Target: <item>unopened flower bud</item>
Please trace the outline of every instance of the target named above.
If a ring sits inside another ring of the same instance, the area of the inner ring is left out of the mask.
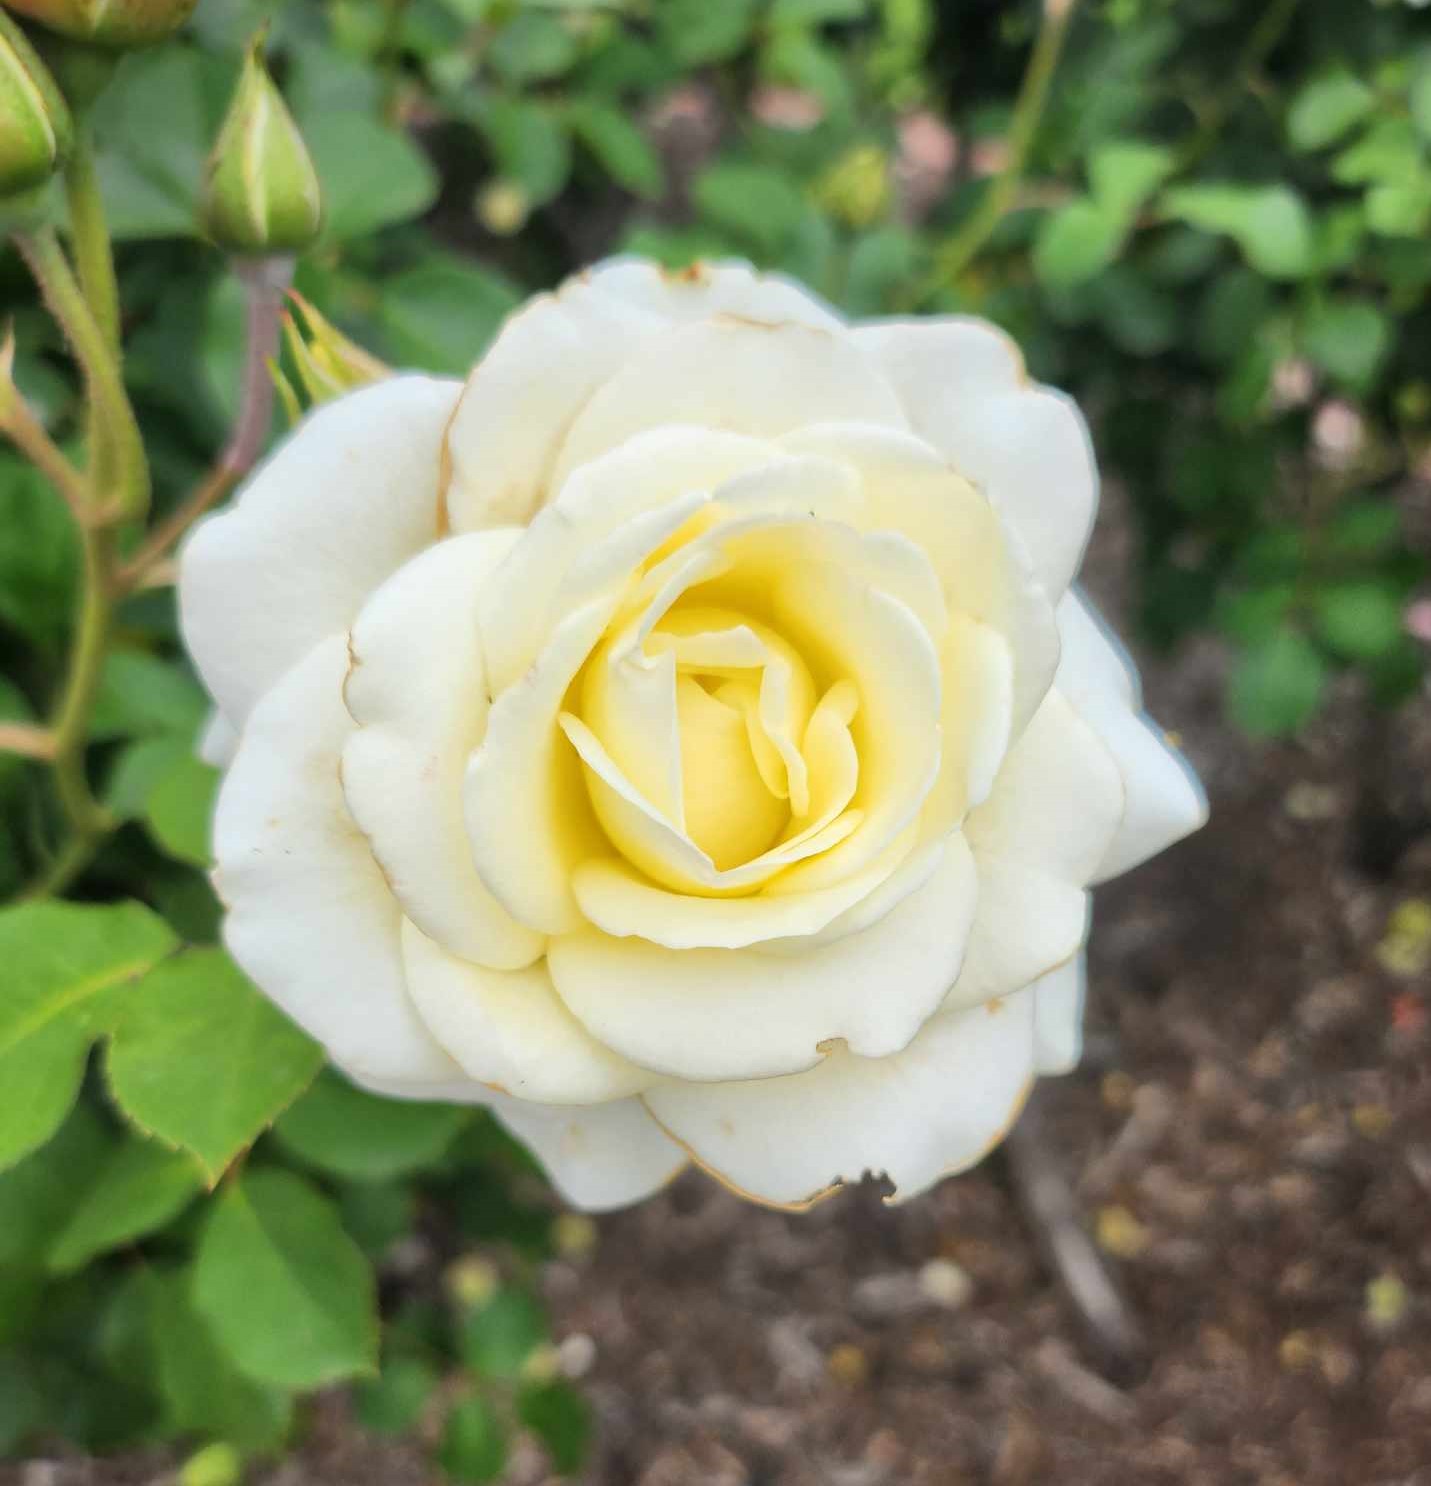
[[[44,63],[14,21],[0,11],[0,197],[9,198],[44,184],[62,164],[73,140],[70,112]]]
[[[162,40],[178,29],[194,10],[197,0],[5,0],[9,8],[64,36],[106,47],[126,49],[143,46]]]
[[[322,222],[320,187],[314,167],[298,128],[264,64],[261,35],[253,43],[208,166],[201,210],[205,229],[218,244],[232,252],[247,254],[297,253],[309,247],[318,236]]]

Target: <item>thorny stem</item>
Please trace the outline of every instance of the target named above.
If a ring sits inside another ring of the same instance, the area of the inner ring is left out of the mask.
[[[256,461],[263,448],[273,414],[274,386],[268,365],[278,354],[283,297],[293,274],[293,259],[285,257],[235,260],[235,271],[246,291],[246,355],[238,417],[226,445],[212,468],[183,502],[151,531],[116,577],[119,589],[125,593],[142,583],[147,573],[161,561],[201,514],[224,497]]]
[[[0,389],[0,429],[30,461],[64,500],[81,525],[92,520],[89,486],[81,473],[55,444],[42,423],[11,383]]]
[[[82,117],[78,122],[73,149],[64,175],[73,249],[80,284],[95,320],[113,352],[117,354],[120,343],[120,320],[118,291],[109,233],[106,225],[96,169],[92,129],[87,119]]]
[[[1038,34],[1014,106],[1007,143],[1008,154],[1003,167],[989,185],[973,213],[951,237],[937,255],[935,269],[920,298],[954,282],[977,256],[1014,202],[1045,109],[1050,88],[1077,0],[1045,0]]]
[[[14,241],[29,266],[49,309],[61,326],[84,373],[107,461],[97,459],[94,495],[111,514],[126,516],[141,516],[148,502],[149,480],[147,461],[140,431],[122,381],[116,355],[89,306],[52,228],[45,228],[15,235]]]

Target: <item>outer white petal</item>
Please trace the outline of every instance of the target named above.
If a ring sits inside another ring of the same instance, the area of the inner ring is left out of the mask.
[[[417,1084],[455,1079],[461,1071],[433,1042],[407,995],[400,958],[400,910],[345,804],[338,779],[339,753],[353,727],[340,693],[348,662],[345,638],[338,634],[314,649],[265,696],[250,718],[219,797],[214,826],[216,885],[228,907],[223,939],[236,960],[266,994],[326,1047],[338,1065],[358,1076]]]
[[[370,593],[406,560],[436,539],[441,440],[459,389],[457,382],[402,375],[373,384],[316,409],[250,478],[231,507],[203,522],[185,544],[180,559],[179,598],[183,636],[207,687],[231,723],[240,729],[259,696],[321,640],[347,629]]]
[[[822,1045],[841,1038],[861,1054],[876,1058],[901,1049],[939,1005],[958,972],[975,899],[972,861],[961,839],[955,836],[930,879],[865,931],[803,954],[713,949],[673,951],[640,939],[616,939],[589,930],[553,941],[548,954],[552,977],[561,997],[595,1037],[635,1062],[675,1077],[702,1080],[762,1078],[812,1067],[822,1056]]]
[[[1083,1017],[1086,992],[1086,956],[1081,955],[1043,977],[1030,990],[1036,1001],[1035,1026],[1035,1051],[1037,1070],[1040,1075],[1057,1075],[1072,1071],[1079,1061],[1083,1040]]]
[[[563,1104],[597,1103],[626,1097],[650,1085],[652,1075],[634,1067],[591,1038],[556,995],[544,961],[515,971],[491,969],[457,958],[423,934],[410,920],[402,928],[403,963],[412,1000],[434,1035],[472,1079],[520,1099]]]
[[[866,1173],[889,1175],[897,1190],[891,1201],[903,1201],[977,1162],[1002,1139],[1021,1108],[1033,1080],[1034,998],[1025,994],[960,1015],[934,1017],[901,1053],[867,1059],[841,1049],[813,1070],[789,1077],[719,1084],[671,1083],[658,1086],[643,1096],[652,1113],[704,1168],[749,1198],[776,1206],[804,1207]]]
[[[686,322],[724,313],[772,324],[790,322],[828,329],[841,327],[839,315],[795,282],[778,275],[757,272],[747,263],[737,260],[699,262],[677,271],[633,257],[616,257],[595,266],[589,271],[588,281],[593,288],[656,315],[666,322]]]
[[[832,332],[792,323],[769,325],[729,315],[672,328],[641,346],[591,397],[572,423],[552,478],[557,488],[574,468],[646,429],[669,423],[698,424],[763,437],[774,437],[806,423],[834,419],[855,419],[897,427],[908,426],[894,391],[875,359],[864,354],[844,332]]]
[[[1143,862],[1199,828],[1208,819],[1207,799],[1195,774],[1157,725],[1141,711],[1135,667],[1100,617],[1079,593],[1067,594],[1057,609],[1064,652],[1056,679],[1056,687],[1091,726],[1115,758],[1123,780],[1126,802],[1122,820],[1096,871],[1093,881],[1105,881]]]
[[[390,578],[362,608],[349,640],[350,667],[343,696],[358,727],[343,749],[342,783],[349,806],[406,913],[425,932],[461,956],[506,970],[532,963],[543,951],[544,936],[515,922],[477,876],[462,816],[461,798],[468,757],[482,739],[489,709],[477,612],[479,597],[491,572],[522,533],[504,528],[453,537],[418,555]]]
[[[1098,472],[1087,427],[1075,403],[1055,390],[1030,385],[1006,337],[978,321],[954,319],[905,322],[882,320],[855,329],[853,339],[881,361],[895,385],[914,431],[946,455],[962,475],[980,485],[1018,530],[1051,599],[1061,596],[1078,569],[1097,508]]]
[[[960,1011],[1018,991],[1074,957],[1086,940],[1089,922],[1090,894],[1049,872],[999,857],[978,857],[978,902],[963,966],[945,1002],[946,1011]]]
[[[492,1095],[490,1107],[512,1134],[530,1148],[562,1196],[574,1205],[590,1211],[606,1211],[640,1201],[669,1183],[688,1162],[685,1153],[663,1133],[639,1100],[632,1098],[591,1106],[550,1106]]]
[[[740,263],[700,264],[676,273],[633,259],[616,259],[567,280],[554,294],[540,296],[514,315],[469,378],[447,440],[451,475],[446,507],[457,531],[527,520],[563,483],[552,478],[554,457],[571,422],[597,389],[642,347],[667,335],[673,325],[724,313],[763,323],[791,323],[834,329],[840,322],[831,312],[789,281],[754,273]],[[707,421],[661,417],[651,422]]]
[[[1109,749],[1057,690],[1047,696],[1031,723],[1005,760],[988,799],[969,816],[965,831],[977,857],[1004,856],[1063,878],[1079,887],[1089,882],[1120,825],[1125,810],[1122,777]]]

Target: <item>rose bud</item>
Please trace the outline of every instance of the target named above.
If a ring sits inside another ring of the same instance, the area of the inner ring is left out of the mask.
[[[178,29],[192,13],[198,0],[6,0],[7,7],[64,36],[108,48],[125,49],[145,46],[164,39]]]
[[[1004,1136],[1038,1077],[1068,1071],[1079,1059],[1090,891],[1199,827],[1206,801],[1167,736],[1143,714],[1133,665],[1073,581],[1095,516],[1098,485],[1092,442],[1073,401],[1033,382],[1009,337],[971,316],[851,322],[788,279],[725,263],[671,272],[630,258],[596,266],[512,315],[464,381],[400,372],[316,407],[180,554],[179,597],[183,637],[220,711],[209,754],[227,768],[213,827],[225,943],[240,967],[360,1085],[391,1097],[482,1104],[532,1149],[570,1202],[594,1210],[640,1200],[692,1161],[752,1200],[801,1209],[869,1172],[889,1178],[900,1201],[979,1161]]]
[[[218,245],[233,253],[252,255],[298,253],[312,245],[322,226],[321,194],[317,175],[299,130],[265,66],[262,34],[253,41],[208,165],[201,203],[201,216],[205,230]]]
[[[0,197],[9,198],[44,184],[63,164],[72,144],[73,130],[70,112],[50,73],[20,28],[9,16],[0,11]]]

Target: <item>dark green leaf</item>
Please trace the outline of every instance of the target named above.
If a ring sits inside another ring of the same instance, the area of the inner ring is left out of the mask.
[[[756,0],[725,0],[720,4],[712,4],[707,0],[665,0],[655,13],[663,44],[677,62],[689,68],[730,58],[740,50],[750,32],[755,16]]]
[[[282,1116],[275,1127],[275,1136],[285,1149],[319,1170],[354,1179],[384,1180],[413,1171],[439,1158],[471,1115],[467,1107],[386,1099],[363,1092],[331,1072],[325,1072],[305,1095]]]
[[[1118,140],[1101,145],[1091,153],[1088,168],[1091,194],[1106,213],[1127,223],[1172,171],[1176,162],[1173,151],[1162,145],[1136,140]]]
[[[472,1311],[464,1320],[462,1338],[463,1358],[469,1368],[480,1376],[508,1380],[519,1377],[523,1364],[535,1349],[547,1339],[548,1329],[545,1314],[536,1299],[526,1291],[509,1288],[499,1291],[488,1301]]]
[[[0,1173],[0,1269],[38,1272],[54,1236],[81,1201],[116,1143],[87,1102],[80,1102],[51,1141],[8,1170]]]
[[[591,1408],[581,1394],[564,1381],[524,1387],[518,1397],[518,1410],[522,1423],[540,1438],[547,1449],[554,1468],[563,1475],[575,1474],[585,1462],[592,1434]]]
[[[91,734],[98,738],[168,734],[193,740],[209,708],[201,689],[180,665],[141,650],[116,649],[107,656],[91,724]]]
[[[161,1228],[185,1206],[201,1186],[200,1168],[187,1153],[173,1151],[157,1142],[130,1138],[117,1147],[97,1172],[87,1192],[55,1236],[48,1256],[50,1267],[60,1273],[77,1269],[95,1256]]]
[[[189,1272],[152,1271],[149,1276],[150,1323],[158,1385],[174,1429],[228,1442],[245,1450],[270,1450],[280,1443],[291,1426],[292,1402],[285,1390],[260,1385],[243,1376],[217,1343],[209,1327],[190,1299],[192,1277]]]
[[[422,1359],[398,1356],[386,1360],[377,1379],[360,1383],[355,1390],[354,1399],[357,1416],[364,1428],[378,1434],[402,1434],[414,1428],[440,1380],[437,1369]]]
[[[1249,646],[1238,658],[1229,682],[1228,704],[1233,720],[1252,736],[1277,736],[1293,733],[1313,716],[1321,702],[1325,681],[1325,665],[1315,647],[1300,631],[1284,625]]]
[[[115,1099],[136,1125],[195,1155],[215,1181],[235,1155],[253,1140],[305,1089],[323,1063],[322,1050],[260,994],[221,950],[192,950],[151,971],[130,993],[115,1023],[106,1063],[110,1087]]]
[[[558,195],[567,182],[571,166],[571,146],[562,116],[554,108],[524,99],[499,97],[490,100],[482,110],[479,119],[501,174],[520,185],[533,206],[540,206]]]
[[[476,362],[517,299],[506,282],[472,264],[444,256],[435,256],[420,265],[387,279],[382,286],[377,316],[387,341],[397,360],[432,371],[463,375]]]
[[[365,236],[381,228],[422,215],[435,200],[439,178],[428,160],[403,133],[380,124],[366,114],[334,111],[311,120],[304,135],[319,175],[324,203],[325,237],[341,241]]]
[[[1390,319],[1380,307],[1368,301],[1340,298],[1315,305],[1303,324],[1303,341],[1306,353],[1337,381],[1354,392],[1364,393],[1370,389],[1391,347],[1393,335]]]
[[[1343,580],[1317,591],[1314,604],[1318,633],[1330,650],[1347,659],[1357,661],[1373,660],[1391,650],[1403,636],[1401,593],[1396,587],[1376,580]]]
[[[696,180],[692,193],[699,209],[709,221],[736,234],[769,253],[775,253],[792,234],[804,213],[804,200],[799,185],[782,172],[762,165],[718,164],[707,168]]]
[[[568,117],[577,136],[615,182],[631,193],[644,199],[656,199],[663,193],[665,182],[661,159],[645,135],[627,115],[615,107],[592,102],[581,102],[571,108]]]
[[[507,1456],[506,1431],[501,1419],[488,1402],[478,1396],[460,1401],[449,1413],[438,1454],[443,1470],[456,1482],[481,1483],[497,1481],[504,1472]]]
[[[359,1249],[342,1229],[332,1205],[292,1172],[255,1171],[228,1186],[216,1203],[199,1244],[192,1298],[218,1341],[245,1374],[257,1381],[295,1388],[313,1387],[370,1371],[375,1364],[377,1331],[373,1276]]]
[[[1090,198],[1081,198],[1068,203],[1046,219],[1035,243],[1033,258],[1034,269],[1044,284],[1055,289],[1068,289],[1089,279],[1108,266],[1117,256],[1126,232],[1126,221],[1121,215]]]
[[[1375,101],[1373,92],[1365,83],[1343,68],[1337,68],[1308,81],[1295,94],[1288,110],[1287,125],[1288,136],[1294,148],[1304,151],[1320,150],[1335,142],[1371,111]]]

